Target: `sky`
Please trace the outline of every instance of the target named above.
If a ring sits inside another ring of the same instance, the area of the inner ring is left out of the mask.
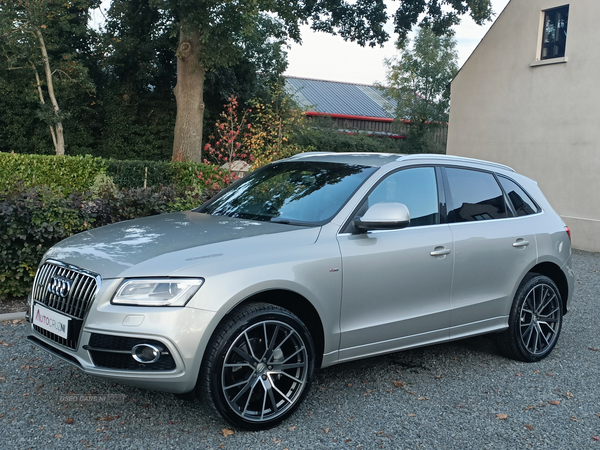
[[[302,27],[302,45],[292,43],[288,51],[288,67],[284,75],[300,77],[371,85],[376,83],[385,84],[386,69],[384,63],[384,59],[399,56],[394,44],[393,24],[389,22],[385,30],[393,37],[382,47],[361,47],[354,43],[346,42],[340,37],[327,34],[314,32],[307,26]],[[455,27],[455,36],[457,40],[458,60],[459,67],[463,65],[493,23],[491,21],[480,27],[467,16],[462,19],[461,24]],[[495,14],[494,20],[510,0],[491,0],[492,8]],[[96,23],[103,23],[103,16],[97,11],[92,11],[92,21]],[[397,1],[391,0],[385,0],[390,11],[397,5]],[[101,9],[108,9],[111,0],[103,0]]]
[[[306,78],[364,84],[385,83],[386,70],[384,64],[384,59],[393,57],[398,55],[393,38],[382,47],[362,47],[350,42],[345,42],[340,37],[311,31],[307,25],[302,30],[302,45],[292,44],[288,52],[289,66],[284,75]],[[492,21],[482,26],[476,25],[469,16],[463,18],[460,25],[454,28],[456,33],[459,67],[463,65],[491,26]],[[491,0],[493,10],[496,18],[510,0]],[[393,37],[393,24],[388,23],[386,30]],[[397,2],[386,0],[389,9],[397,6]]]

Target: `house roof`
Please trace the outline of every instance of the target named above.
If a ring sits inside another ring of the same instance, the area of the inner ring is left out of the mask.
[[[368,85],[303,78],[287,76],[286,81],[286,90],[302,108],[306,108],[309,112],[332,115],[356,116],[356,118],[375,119],[393,119],[394,102],[384,96],[380,88]]]

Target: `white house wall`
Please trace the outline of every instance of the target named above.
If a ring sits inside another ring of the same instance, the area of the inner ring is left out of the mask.
[[[600,0],[511,0],[452,83],[447,153],[490,160],[505,164],[537,181],[547,198],[573,232],[573,247],[600,252],[600,28],[597,21],[600,16]],[[565,55],[567,62],[539,64],[543,10],[570,4]]]

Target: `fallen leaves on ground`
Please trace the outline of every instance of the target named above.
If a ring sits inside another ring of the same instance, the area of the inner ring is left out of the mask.
[[[393,381],[394,386],[398,388],[406,388],[406,383],[402,381]]]
[[[531,431],[535,430],[534,429],[534,427],[530,425],[525,425],[525,429],[526,428]]]
[[[109,422],[119,418],[121,417],[118,415],[114,416],[110,416],[106,415],[107,416],[93,418],[95,419],[93,420],[100,421],[109,421]]]
[[[547,402],[552,405],[559,405],[560,403],[560,401],[558,400],[555,400]]]
[[[235,432],[233,430],[224,428],[226,429],[222,429],[222,432],[221,432],[225,437],[230,436],[235,434]]]
[[[69,418],[64,421],[67,424],[72,424],[74,423],[74,419],[73,418]]]
[[[330,430],[330,428],[327,428],[323,429],[323,431],[327,434]]]
[[[497,419],[500,420],[505,420],[509,417],[508,416],[507,414],[502,414],[502,413],[500,414],[496,414]]]

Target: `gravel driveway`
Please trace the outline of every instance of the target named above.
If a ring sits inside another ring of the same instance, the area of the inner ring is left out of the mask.
[[[0,324],[0,448],[116,448],[283,449],[487,449],[521,448],[552,449],[600,449],[600,314],[600,254],[575,251],[574,262],[577,278],[574,303],[564,322],[563,331],[556,348],[550,357],[539,363],[519,363],[500,357],[489,337],[480,337],[341,365],[318,372],[312,391],[297,413],[279,427],[263,432],[233,431],[226,423],[207,414],[200,404],[181,400],[172,395],[140,390],[82,374],[79,370],[51,356],[25,340],[25,324],[6,322]],[[81,398],[81,394],[101,394]]]

